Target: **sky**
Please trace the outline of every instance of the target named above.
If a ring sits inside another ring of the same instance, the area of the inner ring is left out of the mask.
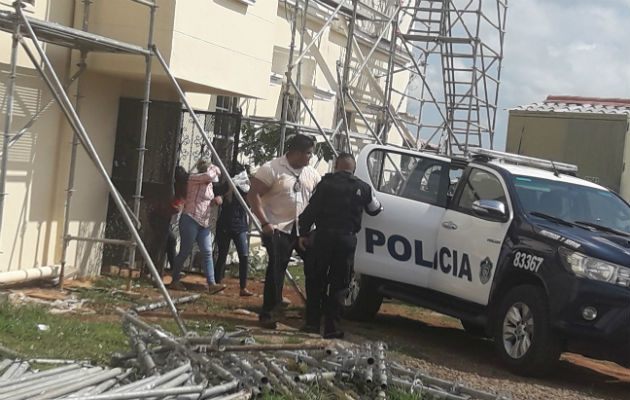
[[[494,149],[504,150],[510,108],[542,101],[549,95],[581,96],[611,98],[615,97],[630,98],[630,0],[508,0],[504,48],[495,133]],[[437,99],[443,99],[441,63],[439,53],[428,60],[426,78]],[[423,124],[439,124],[443,120],[433,105],[423,107]],[[498,49],[498,37],[494,29],[482,30],[481,37],[493,48]],[[492,9],[496,10],[496,0],[482,0],[487,13],[496,21],[496,14],[492,15]],[[406,110],[411,114],[417,114],[419,107],[418,102],[409,102]],[[422,84],[419,79],[409,89],[417,95]],[[468,4],[469,0],[454,0],[458,7]],[[454,32],[455,36],[467,36],[461,32]],[[429,131],[424,131],[423,138],[427,140]],[[496,77],[496,70],[490,74]]]
[[[507,16],[503,64],[495,136],[495,148],[504,149],[509,108],[542,101],[549,95],[559,95],[630,98],[630,0],[509,0]]]

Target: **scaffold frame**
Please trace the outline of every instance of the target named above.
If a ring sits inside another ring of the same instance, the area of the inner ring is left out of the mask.
[[[482,147],[493,148],[507,8],[507,0],[398,0],[283,0],[285,9],[291,9],[291,37],[288,63],[282,88],[283,97],[281,119],[273,121],[281,126],[281,153],[283,148],[289,113],[288,95],[295,95],[315,126],[293,123],[298,130],[317,133],[333,146],[333,152],[360,150],[360,143],[351,146],[351,124],[347,119],[347,111],[352,111],[363,125],[363,132],[353,132],[366,140],[379,143],[391,143],[387,136],[391,130],[400,136],[401,146],[435,151],[447,155],[468,153],[469,148]],[[337,111],[330,129],[315,118],[302,94],[301,80],[293,80],[293,70],[297,68],[299,77],[300,63],[335,20],[341,20],[347,39],[343,60],[338,61],[335,99]],[[317,31],[307,32],[305,17],[301,20],[302,26],[298,28],[300,10],[306,16],[309,7],[316,7],[329,13]],[[368,79],[372,91],[381,102],[364,105],[356,97],[356,81],[363,75]],[[388,47],[388,62],[384,67],[386,73],[377,77],[373,71],[374,63],[373,57],[377,48]],[[426,67],[436,63],[442,78],[441,83],[429,82]],[[393,84],[394,76],[402,72],[410,74],[404,91]],[[408,110],[400,110],[403,105],[409,107],[410,103],[417,103],[417,113],[411,118],[403,116]],[[367,20],[380,22],[372,32],[365,32],[359,24]],[[294,58],[297,32],[301,32],[299,54]],[[336,145],[335,138],[338,134],[346,137],[346,141]],[[392,104],[393,93],[400,97],[397,105]],[[364,54],[361,48],[367,42],[370,49]],[[489,16],[489,9],[496,9],[496,16]],[[373,110],[372,115],[365,115],[367,107]],[[385,76],[384,86],[377,80]],[[245,118],[255,123],[256,117]],[[312,38],[304,46],[305,37]]]
[[[279,154],[283,154],[287,127],[321,136],[335,156],[341,151],[356,153],[366,142],[391,143],[390,132],[398,133],[401,145],[407,148],[426,149],[449,155],[458,152],[466,154],[473,147],[493,147],[507,5],[507,0],[485,0],[496,5],[496,21],[489,17],[483,6],[484,0],[469,0],[462,6],[455,0],[278,0],[291,10],[291,40],[288,62],[282,89],[282,107],[280,120],[250,116],[243,119],[252,123],[278,123],[281,129]],[[0,11],[0,30],[12,34],[11,61],[0,167],[0,228],[1,233],[6,190],[8,150],[51,104],[52,99],[42,107],[20,131],[11,136],[18,46],[22,46],[50,90],[74,131],[65,206],[60,285],[62,289],[68,241],[89,241],[129,246],[129,267],[134,268],[135,252],[139,251],[154,278],[182,332],[186,329],[138,232],[146,138],[151,85],[151,63],[154,56],[159,61],[189,112],[200,135],[233,189],[237,199],[246,209],[256,230],[261,231],[260,225],[238,191],[178,83],[153,41],[157,0],[130,0],[149,8],[149,28],[146,48],[87,32],[90,0],[84,0],[83,27],[78,29],[29,17],[24,13],[22,0],[14,0],[14,12]],[[110,179],[79,117],[82,74],[86,69],[89,52],[104,52],[137,55],[145,58],[145,76],[135,193],[133,197],[133,210],[128,206]],[[130,241],[69,235],[69,222],[78,144],[83,147],[103,179],[131,234]],[[336,19],[347,40],[342,58],[336,64],[335,116],[330,129],[320,122],[302,92],[300,76],[302,59],[315,49],[317,42]],[[63,87],[39,41],[81,51],[78,69]],[[442,94],[426,76],[430,56],[439,56],[441,60]],[[318,31],[308,32],[306,21],[309,7],[317,7],[329,15]],[[482,21],[498,33],[498,41],[493,47],[480,38]],[[379,102],[369,102],[361,98],[357,82],[362,77]],[[402,72],[410,74],[404,91],[394,86],[394,76]],[[423,118],[430,104],[439,117],[437,122],[426,123]],[[409,101],[419,102],[418,114],[411,118],[405,116]],[[76,104],[72,104],[66,92],[76,81]],[[377,66],[374,56],[377,51],[386,53],[387,61]],[[305,120],[300,114],[307,115],[315,126],[289,121],[290,112],[296,121]],[[470,53],[459,53],[454,50],[460,45],[470,45]],[[287,270],[287,276],[303,300],[303,294]],[[298,101],[290,110],[289,96],[296,96]],[[472,61],[468,67],[461,67],[460,58]],[[298,29],[299,10],[302,10],[302,26]],[[394,94],[400,97],[397,105],[391,104]],[[414,88],[413,82],[422,81],[421,89]],[[432,131],[422,138],[422,130]],[[299,47],[295,39],[300,31]],[[296,68],[298,80],[292,77]],[[32,49],[25,41],[30,38]],[[439,143],[431,143],[438,136]],[[352,122],[347,111],[352,111]]]

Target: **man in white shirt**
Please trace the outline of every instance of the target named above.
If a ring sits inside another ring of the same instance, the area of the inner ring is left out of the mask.
[[[306,263],[307,259],[297,245],[298,234],[296,220],[308,203],[310,197],[321,178],[315,169],[308,165],[313,152],[314,142],[310,137],[298,133],[288,143],[288,152],[283,156],[266,163],[260,167],[251,181],[251,187],[247,197],[253,212],[261,223],[263,231],[262,239],[269,258],[265,279],[262,310],[258,318],[264,328],[275,329],[276,323],[273,313],[281,304],[285,271],[292,252],[295,248]]]

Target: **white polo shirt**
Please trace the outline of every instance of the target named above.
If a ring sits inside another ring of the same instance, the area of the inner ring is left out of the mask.
[[[306,206],[316,186],[322,178],[312,166],[307,166],[300,169],[294,169],[289,164],[285,155],[266,163],[257,170],[255,177],[270,188],[261,198],[263,209],[269,223],[285,233],[290,233],[297,218]],[[298,192],[294,191],[294,186],[298,178],[302,187]]]

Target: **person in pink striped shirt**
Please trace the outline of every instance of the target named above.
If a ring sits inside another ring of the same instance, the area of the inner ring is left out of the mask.
[[[172,273],[172,281],[169,287],[175,290],[186,290],[180,280],[181,267],[192,251],[194,241],[198,244],[200,251],[210,294],[218,293],[227,286],[215,283],[212,255],[212,243],[210,222],[212,206],[220,205],[222,201],[220,196],[215,197],[213,190],[213,182],[217,182],[221,173],[219,169],[203,158],[197,162],[197,173],[189,174],[186,197],[182,214],[179,222],[180,244],[180,250],[175,258]]]

